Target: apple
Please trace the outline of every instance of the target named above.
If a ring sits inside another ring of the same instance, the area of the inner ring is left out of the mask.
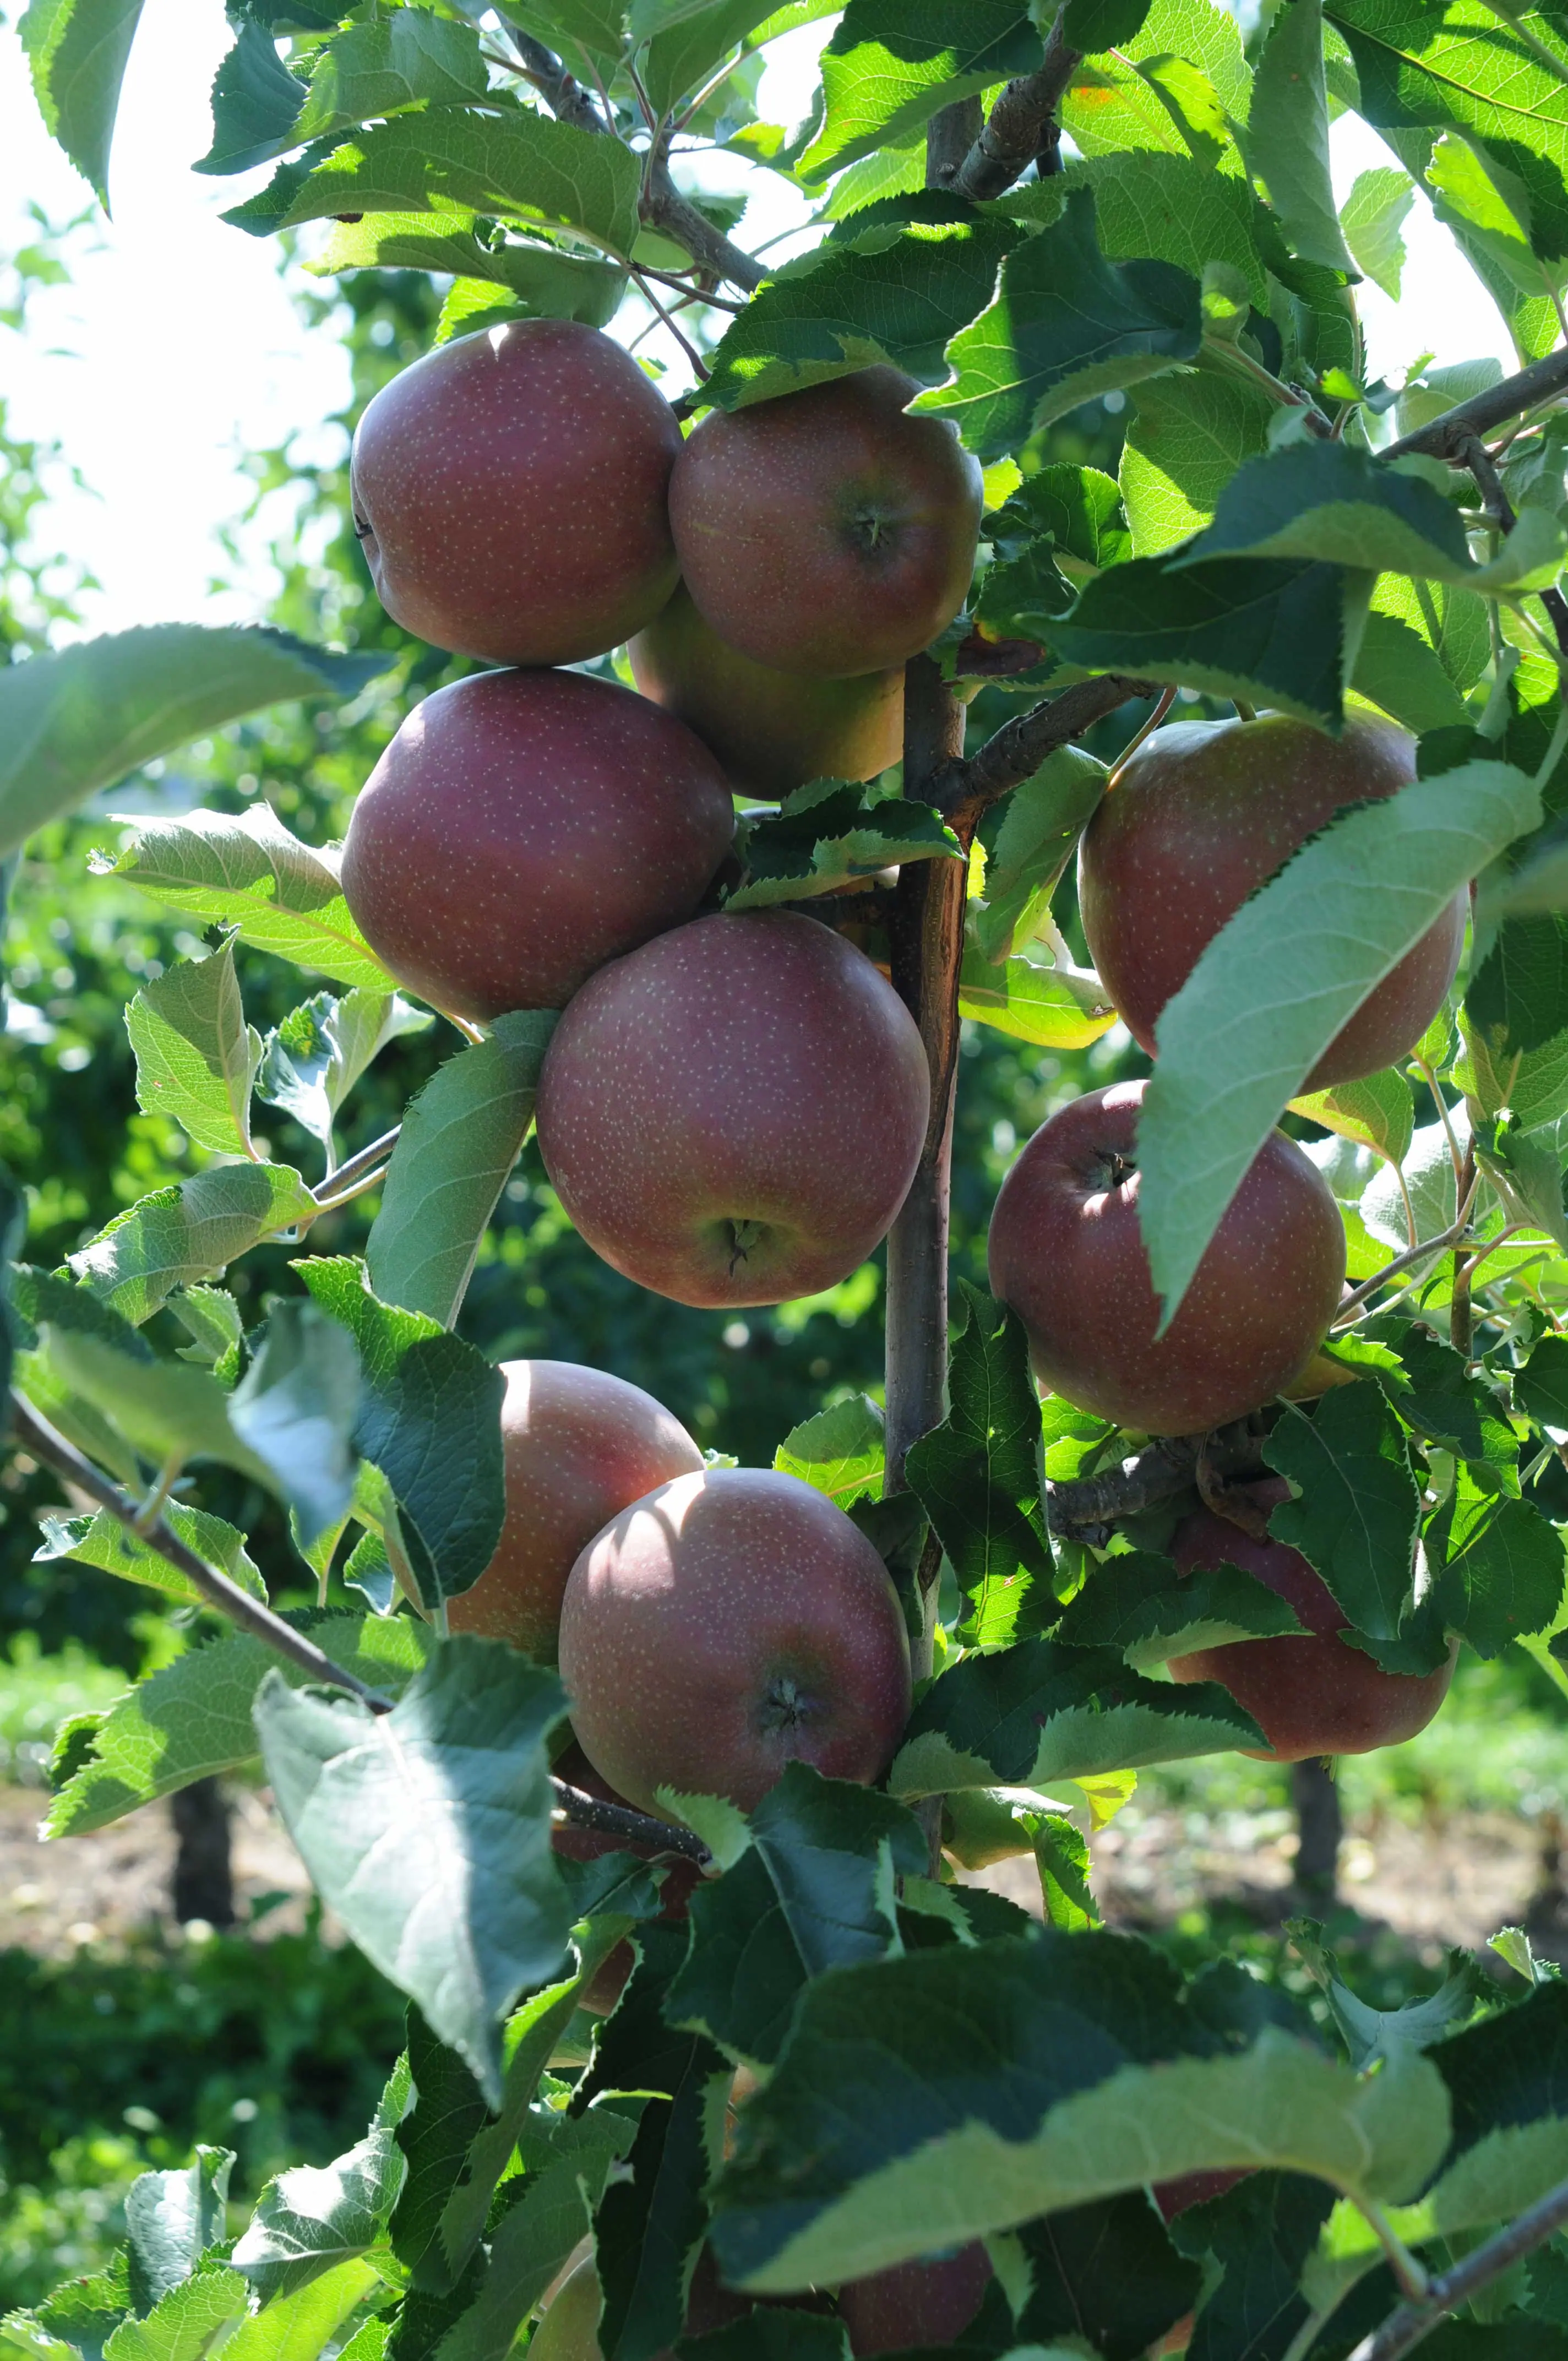
[[[598,2332],[602,2311],[602,2297],[593,2258],[588,2256],[572,2270],[544,2309],[527,2348],[532,2361],[604,2361]]]
[[[344,849],[341,883],[351,912],[369,943],[402,983],[447,1014],[481,1021],[514,1009],[561,1006],[596,968],[692,916],[729,847],[734,825],[732,795],[714,756],[682,723],[630,690],[577,673],[510,671],[477,675],[434,692],[406,718],[356,801]]]
[[[885,1771],[910,1710],[910,1661],[905,1617],[879,1552],[823,1493],[783,1472],[735,1468],[678,1477],[626,1510],[581,1554],[568,1581],[561,1622],[560,1664],[577,1741],[601,1776],[641,1810],[658,1811],[656,1789],[723,1795],[745,1810],[755,1805],[795,1759],[831,1777],[870,1784]]]
[[[901,667],[844,678],[808,678],[760,664],[722,640],[704,620],[683,585],[659,617],[630,642],[629,653],[638,689],[690,727],[718,757],[734,789],[759,797],[783,797],[813,779],[831,777],[858,782],[873,777],[901,758],[904,675]]]
[[[1199,2169],[1154,2184],[1150,2191],[1164,2221],[1168,2224],[1192,2207],[1213,2201],[1249,2176],[1245,2169]]]
[[[905,2262],[839,2288],[839,2310],[848,2327],[852,2355],[859,2357],[953,2344],[972,2323],[981,2307],[993,2271],[985,2246],[977,2241],[950,2253]]]
[[[691,1895],[703,1877],[697,1864],[685,1857],[662,1852],[658,1844],[566,1823],[552,1828],[552,1850],[564,1858],[586,1862],[619,1852],[629,1852],[641,1861],[660,1861],[664,1872],[660,1889],[662,1919],[679,1924],[686,1919]],[[622,1940],[607,1955],[581,1996],[579,2005],[595,2015],[607,2015],[616,2006],[633,1969],[634,1954],[630,1938]],[[624,1805],[625,1799],[603,1780],[575,1741],[552,1765],[554,1774],[567,1784],[605,1802]]]
[[[717,634],[761,664],[817,679],[876,672],[902,663],[928,645],[963,605],[972,574],[983,496],[981,471],[947,421],[905,413],[916,386],[894,368],[876,367],[733,412],[712,411],[685,441],[670,483],[670,514],[682,575],[697,609]]]
[[[1271,1539],[1259,1540],[1205,1507],[1185,1520],[1173,1535],[1172,1557],[1182,1575],[1232,1564],[1253,1575],[1288,1602],[1311,1636],[1248,1640],[1201,1650],[1172,1661],[1167,1669],[1179,1682],[1219,1681],[1269,1738],[1271,1752],[1259,1758],[1292,1762],[1316,1756],[1359,1753],[1402,1742],[1424,1729],[1438,1712],[1453,1678],[1454,1656],[1427,1675],[1386,1673],[1371,1657],[1340,1637],[1348,1620],[1316,1570],[1300,1552]],[[1270,1511],[1292,1496],[1284,1480],[1272,1479],[1241,1488],[1255,1507]]]
[[[541,1663],[554,1663],[562,1597],[573,1565],[583,1548],[623,1507],[678,1475],[698,1471],[705,1465],[701,1449],[670,1412],[642,1389],[605,1371],[578,1364],[542,1359],[501,1364],[505,1388],[501,1411],[506,1514],[495,1554],[474,1587],[448,1602],[449,1628],[502,1639]]]
[[[1345,805],[1390,796],[1415,776],[1415,742],[1394,723],[1357,713],[1338,740],[1286,715],[1168,725],[1154,732],[1128,759],[1080,840],[1079,905],[1090,953],[1112,1001],[1139,1043],[1153,1053],[1157,1018],[1206,948],[1247,898]],[[1401,1057],[1420,1039],[1446,996],[1461,951],[1468,898],[1461,892],[1341,1029],[1300,1087],[1305,1093],[1376,1072]]]
[[[536,1112],[542,1159],[570,1218],[598,1256],[645,1288],[693,1306],[766,1305],[830,1289],[855,1270],[891,1227],[916,1170],[929,1113],[929,1071],[919,1033],[896,993],[869,960],[818,921],[785,912],[708,916],[666,934],[595,974],[567,1006],[544,1058]]]
[[[1146,1084],[1135,1081],[1090,1093],[1059,1109],[1026,1144],[1003,1182],[990,1227],[989,1265],[992,1291],[1018,1314],[1027,1334],[1033,1367],[1042,1384],[1078,1407],[1122,1426],[1151,1433],[1196,1433],[1239,1417],[1275,1396],[1310,1360],[1337,1308],[1345,1275],[1343,1224],[1326,1181],[1296,1144],[1276,1131],[1263,1146],[1223,1216],[1170,1326],[1157,1342],[1158,1308],[1138,1220],[1137,1120]]]
[[[368,404],[355,435],[350,480],[355,522],[382,606],[402,627],[436,645],[499,664],[558,664],[593,657],[619,644],[651,620],[670,596],[678,572],[666,510],[670,477],[683,441],[672,409],[631,357],[610,338],[577,322],[531,318],[457,339],[435,349],[401,372]]]

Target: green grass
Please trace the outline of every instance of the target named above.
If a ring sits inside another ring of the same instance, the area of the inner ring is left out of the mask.
[[[7,1653],[0,1655],[0,1779],[41,1786],[57,1727],[70,1715],[104,1708],[128,1686],[125,1674],[100,1664],[78,1642],[69,1641],[61,1651],[44,1655],[35,1634],[23,1631],[13,1637]]]

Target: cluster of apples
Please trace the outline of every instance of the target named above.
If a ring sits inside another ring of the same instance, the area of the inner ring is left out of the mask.
[[[1345,1232],[1320,1170],[1285,1134],[1274,1132],[1249,1170],[1164,1337],[1138,1224],[1137,1117],[1146,1085],[1137,1082],[1092,1093],[1064,1107],[1028,1142],[1001,1188],[989,1235],[991,1285],[1025,1322],[1038,1378],[1072,1401],[1126,1428],[1155,1433],[1201,1433],[1254,1410],[1301,1379],[1336,1312],[1345,1279]],[[1346,805],[1389,796],[1415,776],[1415,744],[1402,730],[1371,714],[1354,717],[1337,741],[1284,715],[1161,728],[1128,758],[1082,838],[1079,905],[1089,950],[1110,996],[1140,1046],[1154,1053],[1160,1014],[1240,905]],[[1283,1483],[1245,1487],[1235,1521],[1203,1509],[1177,1529],[1172,1550],[1182,1573],[1238,1564],[1288,1600],[1311,1637],[1236,1642],[1174,1661],[1178,1681],[1221,1680],[1261,1725],[1279,1760],[1365,1751],[1407,1739],[1433,1717],[1452,1679],[1452,1663],[1425,1676],[1390,1675],[1339,1637],[1345,1618],[1302,1554],[1268,1537],[1267,1518],[1289,1495]],[[1314,1092],[1375,1073],[1409,1052],[1442,1005],[1462,950],[1467,898],[1462,892],[1334,1037],[1303,1087]]]

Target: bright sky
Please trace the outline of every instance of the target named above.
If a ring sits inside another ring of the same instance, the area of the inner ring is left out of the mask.
[[[303,328],[277,267],[277,245],[229,229],[217,216],[269,177],[266,170],[220,181],[188,169],[209,145],[209,83],[229,38],[219,0],[148,0],[128,69],[112,169],[113,221],[99,220],[74,246],[74,284],[34,296],[24,339],[0,328],[0,384],[15,434],[58,440],[92,489],[87,498],[62,490],[39,539],[88,563],[104,586],[88,602],[88,628],[97,631],[165,620],[252,620],[263,615],[277,584],[266,550],[278,516],[244,535],[236,570],[215,537],[242,512],[249,491],[238,470],[243,455],[303,434],[300,454],[321,453],[319,421],[345,401],[348,372],[334,337]],[[1370,286],[1361,290],[1372,373],[1395,376],[1425,350],[1445,362],[1493,354],[1511,368],[1512,357],[1497,311],[1420,197],[1404,228],[1409,258],[1398,307]],[[89,203],[89,193],[41,127],[15,32],[0,30],[0,256],[33,235],[25,210],[31,201],[60,223]],[[776,43],[759,96],[764,118],[790,122],[805,112],[814,57],[832,27],[828,21]],[[704,173],[713,185],[753,190],[740,241],[754,247],[802,217],[800,198],[775,176],[724,158]],[[1373,132],[1348,117],[1334,126],[1334,160],[1341,201],[1360,169],[1390,159]],[[214,576],[233,577],[214,597]]]

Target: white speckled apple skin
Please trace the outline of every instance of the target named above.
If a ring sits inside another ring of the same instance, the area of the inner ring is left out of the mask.
[[[576,1363],[541,1359],[501,1364],[506,1387],[501,1413],[507,1514],[494,1556],[476,1585],[449,1602],[450,1628],[505,1639],[542,1663],[554,1660],[562,1598],[573,1565],[583,1548],[623,1507],[671,1479],[703,1468],[702,1450],[672,1413],[646,1391],[610,1373]]]
[[[877,1549],[828,1499],[797,1478],[770,1470],[719,1469],[677,1478],[625,1510],[582,1553],[569,1578],[562,1614],[560,1660],[578,1741],[600,1775],[637,1806],[656,1810],[656,1787],[723,1795],[751,1808],[795,1759],[809,1763],[825,1775],[869,1784],[885,1771],[909,1714],[910,1664],[904,1615]]]
[[[547,1171],[571,1219],[596,1253],[642,1286],[688,1304],[718,1307],[779,1302],[832,1287],[858,1268],[891,1226],[913,1177],[929,1115],[929,1074],[921,1038],[902,1002],[870,960],[816,920],[783,912],[702,917],[599,971],[567,1006],[544,1060],[538,1103],[538,1140]]]
[[[367,406],[354,439],[352,492],[356,519],[380,600],[396,621],[434,644],[498,663],[553,665],[604,653],[649,622],[673,592],[678,572],[667,512],[668,484],[682,436],[670,405],[621,346],[581,322],[528,319],[458,339],[429,353],[392,379]]]
[[[1157,1342],[1158,1310],[1138,1222],[1135,1136],[1146,1083],[1135,1081],[1087,1094],[1059,1110],[1026,1144],[1003,1182],[989,1229],[989,1265],[992,1291],[1017,1312],[1028,1334],[1034,1372],[1044,1385],[1082,1409],[1134,1430],[1160,1434],[1196,1433],[1241,1416],[1268,1400],[1299,1374],[1319,1345],[1338,1305],[1345,1274],[1344,1228],[1327,1183],[1294,1142],[1277,1131],[1266,1140],[1226,1212],[1169,1328]]]
[[[367,940],[401,983],[445,1012],[482,1020],[515,1009],[562,1006],[592,970],[691,916],[729,847],[734,827],[733,799],[718,761],[686,727],[631,691],[577,673],[517,670],[477,675],[433,693],[406,718],[356,802],[342,859],[343,892]]]
[[[981,472],[946,421],[905,413],[916,385],[896,370],[878,367],[733,412],[712,411],[684,444],[671,483],[670,512],[682,573],[694,602],[711,629],[759,664],[816,678],[854,675],[900,664],[930,644],[959,609],[970,584],[983,500]]]

